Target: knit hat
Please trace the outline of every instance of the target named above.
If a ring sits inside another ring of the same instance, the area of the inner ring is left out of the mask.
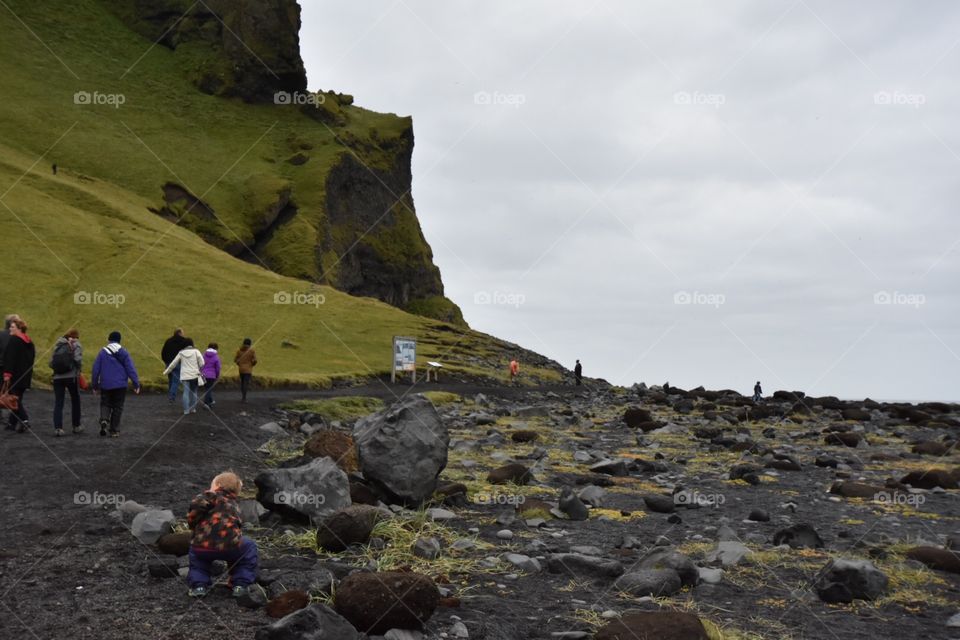
[[[121,333],[117,331],[114,331],[109,334],[108,339],[109,343],[121,343]]]
[[[243,341],[243,345],[246,346],[251,346],[252,344],[252,340],[249,338],[245,338]]]

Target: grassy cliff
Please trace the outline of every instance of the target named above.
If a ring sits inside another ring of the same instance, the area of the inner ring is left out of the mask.
[[[440,279],[414,214],[409,193],[384,191],[380,182],[407,180],[413,139],[410,119],[360,110],[348,98],[328,93],[325,104],[335,101],[339,118],[327,122],[296,107],[200,92],[190,69],[199,52],[152,44],[101,1],[81,0],[70,3],[12,0],[0,12],[0,67],[5,99],[0,102],[0,234],[5,270],[0,282],[0,312],[19,311],[29,323],[41,357],[57,335],[77,325],[90,352],[114,329],[120,330],[147,378],[160,381],[159,347],[174,326],[181,325],[199,342],[218,341],[229,354],[244,336],[257,340],[262,363],[258,373],[270,381],[325,385],[335,378],[382,374],[389,370],[391,335],[418,336],[420,360],[439,359],[455,371],[499,377],[516,347],[459,326],[459,309],[434,290],[414,291],[416,280]],[[541,359],[526,371],[545,380],[557,380],[557,365]],[[451,321],[445,322],[405,312],[398,307]]]

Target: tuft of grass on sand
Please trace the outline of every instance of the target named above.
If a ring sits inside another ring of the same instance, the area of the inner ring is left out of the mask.
[[[326,422],[339,421],[351,421],[365,416],[380,410],[385,406],[383,401],[377,398],[366,396],[340,396],[342,397],[319,399],[305,399],[295,400],[281,404],[280,408],[293,411],[311,412],[321,416]]]

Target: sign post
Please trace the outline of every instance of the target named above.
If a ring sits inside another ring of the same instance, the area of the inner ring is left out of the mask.
[[[395,383],[397,379],[397,375],[398,371],[402,373],[409,371],[411,374],[411,379],[412,383],[416,383],[416,341],[414,338],[399,336],[394,336],[393,341],[393,361],[391,377],[391,382]]]

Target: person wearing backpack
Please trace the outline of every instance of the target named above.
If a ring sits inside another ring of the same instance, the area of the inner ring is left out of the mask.
[[[20,316],[16,314],[9,314],[4,319],[4,323],[3,328],[0,332],[0,374],[3,370],[3,355],[10,338],[10,330],[14,321],[20,320]],[[11,423],[5,428],[8,430],[14,430],[15,428]],[[0,409],[0,422],[2,422],[3,414],[3,409]]]
[[[78,380],[82,367],[82,346],[79,341],[79,332],[75,329],[69,329],[55,344],[49,365],[53,372],[52,380],[55,397],[54,412],[54,437],[63,437],[63,415],[66,391],[70,393],[71,403],[72,432],[76,434],[82,433],[83,429],[81,425],[81,405]]]
[[[192,338],[185,338],[186,345],[177,355],[164,371],[164,375],[168,375],[173,369],[180,367],[180,381],[183,386],[183,403],[184,415],[195,413],[198,400],[198,388],[205,383],[201,372],[205,363],[202,353],[196,349]]]
[[[93,366],[91,385],[94,392],[100,394],[100,436],[106,436],[108,426],[111,437],[119,438],[119,426],[125,402],[128,379],[132,382],[134,393],[140,395],[141,386],[132,357],[121,345],[121,334],[117,331],[112,331],[108,338],[108,343],[98,354]]]
[[[205,380],[205,392],[203,400],[205,407],[209,409],[215,404],[212,393],[213,389],[221,374],[221,361],[218,354],[218,343],[209,343],[207,350],[203,353],[204,365],[201,371],[202,375]]]

